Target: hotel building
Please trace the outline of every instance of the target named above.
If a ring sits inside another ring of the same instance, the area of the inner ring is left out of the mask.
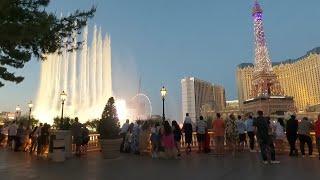
[[[313,106],[320,103],[320,46],[306,53],[306,55],[296,59],[290,59],[282,62],[272,63],[274,73],[275,73],[280,84],[284,92],[284,95],[294,97],[295,111],[305,111],[308,107]],[[251,63],[241,63],[238,67],[236,71],[236,75],[238,91],[238,94],[240,109],[243,109],[243,105],[245,101],[251,98],[252,88],[252,78],[254,70],[254,65]]]
[[[181,80],[182,90],[182,108],[183,116],[184,118],[186,113],[190,113],[189,114],[193,122],[199,119],[199,116],[209,112],[217,112],[221,110],[225,109],[226,105],[225,90],[222,86],[208,82],[192,77],[187,77]]]

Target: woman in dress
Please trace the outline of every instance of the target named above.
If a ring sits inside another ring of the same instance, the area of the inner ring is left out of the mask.
[[[141,122],[139,119],[134,126],[133,128],[132,135],[131,149],[132,153],[137,154],[141,153],[139,151],[139,142],[140,130],[140,126]]]
[[[124,146],[124,152],[126,153],[130,153],[131,151],[132,134],[132,133],[134,125],[135,124],[131,123],[128,128],[128,130],[126,134]]]
[[[144,121],[143,125],[141,126],[139,141],[139,145],[140,155],[142,155],[147,151],[148,151],[150,144],[150,128],[149,123],[148,121]]]
[[[157,121],[151,129],[151,138],[150,136],[151,146],[152,146],[151,149],[152,158],[156,158],[159,156],[157,155],[159,143],[159,138],[158,134],[157,127],[159,127],[159,123]]]
[[[166,158],[170,159],[168,158],[174,158],[174,154],[173,151],[175,147],[174,137],[171,126],[170,125],[168,121],[165,121],[164,124],[162,132],[163,138],[163,144],[165,149],[166,157]]]
[[[226,138],[228,146],[230,146],[232,150],[232,155],[235,156],[236,149],[236,145],[239,139],[239,137],[237,125],[235,116],[232,113],[231,115],[230,113],[229,118],[226,123]]]
[[[182,136],[181,130],[177,122],[176,121],[172,121],[172,125],[173,133],[174,137],[175,145],[176,148],[178,153],[177,156],[179,157],[181,156],[181,152],[180,148],[181,144],[180,141],[181,143],[181,134]]]
[[[283,154],[284,152],[284,140],[285,136],[284,132],[285,127],[284,122],[282,118],[278,118],[278,120],[276,124],[274,126],[275,143],[277,149],[280,154]]]

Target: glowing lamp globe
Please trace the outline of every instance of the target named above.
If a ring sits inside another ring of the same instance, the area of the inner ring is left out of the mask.
[[[60,95],[62,101],[66,101],[65,100],[67,96],[67,95],[64,90]]]
[[[16,111],[20,111],[20,106],[18,104],[16,107]]]
[[[31,100],[28,104],[28,107],[31,109],[33,106],[33,104]]]
[[[160,93],[161,91],[161,96],[164,98],[166,95],[166,91],[165,87],[162,87]]]

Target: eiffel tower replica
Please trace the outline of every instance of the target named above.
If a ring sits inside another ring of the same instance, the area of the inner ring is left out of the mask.
[[[284,92],[278,80],[276,75],[273,70],[271,61],[269,55],[264,31],[263,27],[262,14],[263,12],[258,0],[255,0],[252,14],[254,22],[254,28],[255,50],[255,61],[254,70],[252,78],[252,85],[251,98],[244,102],[244,110],[246,114],[251,113],[256,114],[256,112],[260,110],[263,111],[265,115],[281,115],[287,112],[293,112],[294,108],[294,102],[293,97],[285,96]]]

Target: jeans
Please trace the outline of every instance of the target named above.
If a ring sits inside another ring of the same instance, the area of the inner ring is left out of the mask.
[[[308,147],[309,155],[312,155],[313,151],[313,149],[312,140],[310,136],[303,135],[299,135],[300,146],[301,154],[304,155],[305,155],[305,151],[304,146],[305,148],[305,143],[307,143]]]
[[[297,135],[298,134],[287,134],[287,139],[290,146],[290,154],[291,156],[295,155],[292,153],[297,153],[296,145]]]
[[[263,161],[267,161],[268,159],[267,152],[268,148],[271,156],[271,160],[274,161],[275,159],[275,147],[273,141],[271,137],[267,137],[263,138],[259,138],[259,144]]]
[[[249,138],[250,149],[253,150],[254,149],[255,141],[254,136],[255,136],[254,132],[247,132],[247,134]]]

